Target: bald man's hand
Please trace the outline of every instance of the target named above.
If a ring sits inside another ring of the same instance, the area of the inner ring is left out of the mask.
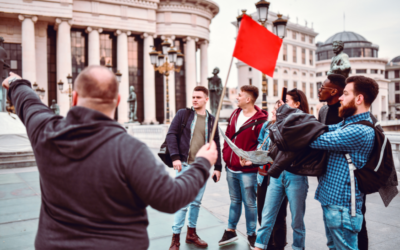
[[[20,79],[22,78],[18,75],[12,72],[9,73],[10,76],[5,79],[2,83],[3,88],[7,89],[8,91],[9,89],[9,80],[14,77],[18,78],[16,79]]]
[[[213,140],[212,143],[208,143],[200,148],[200,149],[196,155],[196,157],[203,157],[207,159],[210,163],[212,167],[216,162],[218,157],[218,153],[217,149],[216,144]]]

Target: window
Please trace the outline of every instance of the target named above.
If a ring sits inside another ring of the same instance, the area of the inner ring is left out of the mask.
[[[322,86],[322,82],[317,82],[317,90],[319,90]]]
[[[287,44],[284,44],[283,47],[283,61],[287,61]]]
[[[288,71],[286,70],[284,70],[284,74],[288,74]]]
[[[310,83],[310,98],[314,98],[314,92],[313,83]]]
[[[143,40],[138,36],[128,36],[128,59],[129,81],[129,86],[135,86],[135,91],[137,95],[137,117],[139,122],[142,122],[144,119],[144,97],[143,74]],[[175,113],[175,110],[171,110],[171,111]],[[177,89],[175,87],[175,92]]]
[[[385,71],[385,79],[388,79],[388,71]]]
[[[396,103],[400,103],[400,94],[396,94],[395,97],[395,101]]]
[[[286,80],[284,80],[284,87],[288,88],[288,81]]]
[[[372,50],[370,48],[366,48],[364,49],[365,53],[364,56],[367,57],[372,57]]]
[[[384,74],[384,70],[381,70],[381,74]]]
[[[310,114],[313,115],[314,115],[314,108],[312,106],[310,109]]]
[[[297,88],[297,81],[294,81],[293,84],[293,88]]]
[[[325,71],[325,75],[328,75],[328,71]]]
[[[376,69],[371,69],[371,74],[378,74],[379,71]]]
[[[310,36],[309,39],[309,43],[312,44],[313,44],[313,40],[314,41],[313,37]]]
[[[303,48],[302,51],[302,64],[306,64],[306,49]]]
[[[278,95],[278,80],[276,79],[274,79],[273,84],[273,93],[276,98]]]
[[[302,72],[302,76],[306,76],[306,73],[304,72]]]
[[[249,81],[249,85],[252,85],[252,79],[250,77]]]
[[[400,82],[395,82],[395,91],[400,91]]]
[[[72,68],[72,72],[73,82],[74,82],[79,73],[87,66],[87,52],[86,47],[87,35],[84,30],[72,30],[71,33],[71,50]]]
[[[314,77],[314,74],[312,73],[310,73],[310,77]]]
[[[312,67],[313,64],[313,51],[311,50],[309,50],[309,62]]]
[[[389,76],[389,79],[393,79],[394,77],[394,71],[392,70],[393,71],[389,71],[388,75],[389,74],[388,78]]]
[[[249,66],[249,72],[253,71],[252,70],[251,66],[250,68]]]
[[[305,34],[301,34],[301,41],[304,42],[305,42],[306,38],[305,40]]]
[[[302,82],[302,89],[301,89],[305,94],[306,92],[306,82]]]
[[[20,76],[22,75],[22,48],[21,44],[9,43],[4,43],[3,46],[7,54],[7,59],[6,57],[5,62],[9,64],[11,68],[10,70]],[[0,77],[4,77],[2,76],[0,76]]]
[[[293,31],[292,32],[292,39],[296,40],[297,38],[297,32]]]
[[[365,69],[356,69],[356,74],[366,74],[367,72],[367,70]]]
[[[48,104],[52,105],[51,104],[54,99],[57,103],[57,93],[58,89],[57,82],[57,72],[56,68],[57,56],[56,49],[57,31],[54,30],[53,26],[49,25],[47,29],[47,67],[48,81],[47,85],[48,89],[47,90]]]
[[[293,46],[293,62],[296,63],[297,63],[297,47],[295,46]]]
[[[275,68],[274,72],[278,72],[278,70],[279,69]]]
[[[100,65],[106,65],[110,63],[113,67],[113,71],[116,72],[116,37],[111,33],[107,33],[103,34],[100,34]]]
[[[395,70],[395,74],[394,78],[400,78],[400,70]]]
[[[295,71],[294,70],[293,75],[297,75],[297,71]]]
[[[316,77],[321,77],[322,76],[322,72],[317,72],[316,75]]]

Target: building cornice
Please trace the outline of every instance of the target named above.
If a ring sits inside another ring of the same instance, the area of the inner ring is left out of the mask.
[[[92,2],[98,2],[114,4],[130,6],[142,8],[157,10],[157,5],[159,2],[159,0],[97,0],[95,1],[89,1]],[[82,1],[86,1],[88,0],[84,0]]]
[[[199,15],[211,20],[215,15],[214,13],[208,10],[207,10],[203,7],[194,5],[173,3],[168,4],[160,4],[157,10],[157,13],[162,12],[175,12],[190,13]]]
[[[294,40],[288,39],[283,39],[283,44],[288,44],[293,46],[305,48],[310,49],[314,51],[316,51],[317,47],[313,44],[307,44],[306,42],[302,42]]]

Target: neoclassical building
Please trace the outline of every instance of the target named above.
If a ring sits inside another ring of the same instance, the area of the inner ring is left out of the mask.
[[[289,21],[287,24],[287,33],[282,45],[278,58],[273,78],[267,76],[267,105],[268,111],[272,110],[276,102],[280,98],[281,94],[282,88],[287,86],[288,90],[295,88],[304,91],[308,100],[311,114],[317,115],[316,108],[319,103],[317,94],[318,90],[316,86],[315,52],[317,48],[315,44],[315,37],[319,34],[314,31],[312,25],[303,25]],[[260,92],[257,104],[260,108],[262,105],[262,73],[250,66],[240,61],[236,63],[238,71],[238,82],[239,88],[244,85],[254,85],[258,87]],[[268,20],[265,26],[272,32],[273,23],[272,22],[278,18],[276,13],[269,11]],[[258,18],[257,13],[253,13],[249,15],[257,22]],[[232,23],[237,26],[236,22]]]
[[[45,90],[45,94],[42,100],[46,105],[50,105],[52,100],[56,100],[60,107],[61,115],[65,115],[69,109],[69,97],[58,90],[57,83],[61,80],[64,84],[64,90],[68,88],[67,77],[70,73],[74,79],[87,65],[102,65],[111,64],[115,73],[118,69],[122,74],[120,85],[121,102],[116,117],[120,123],[128,121],[128,106],[129,86],[134,86],[138,97],[137,117],[141,123],[164,123],[166,105],[165,77],[154,70],[149,54],[153,45],[161,52],[161,43],[166,39],[184,54],[184,64],[180,72],[171,73],[169,79],[169,105],[172,116],[181,108],[191,105],[191,92],[198,83],[207,87],[208,59],[207,52],[211,21],[219,11],[218,5],[212,0],[15,0],[0,0],[0,34],[5,40],[4,48],[8,51],[11,70],[21,75]],[[196,50],[200,50],[200,72],[196,72]],[[200,74],[201,82],[197,83],[195,74]]]
[[[386,68],[385,75],[385,79],[389,80],[390,81],[389,86],[389,99],[390,119],[392,120],[396,119],[396,120],[400,119],[400,56],[398,56],[394,58],[384,67]]]
[[[323,43],[321,42],[317,43],[316,59],[317,85],[320,86],[327,77],[327,72],[329,71],[331,63],[331,58],[334,56],[332,46],[333,42],[339,40],[344,42],[344,53],[348,54],[351,65],[351,71],[349,76],[360,75],[366,76],[375,79],[379,86],[379,94],[372,106],[371,113],[380,121],[384,121],[388,119],[389,111],[388,103],[389,105],[389,81],[384,78],[385,68],[388,59],[378,58],[379,46],[374,44],[355,32],[344,31],[335,34],[329,38]]]

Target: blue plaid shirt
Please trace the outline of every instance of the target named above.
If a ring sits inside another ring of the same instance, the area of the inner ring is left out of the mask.
[[[369,112],[359,114],[349,117],[337,124],[328,126],[330,131],[323,134],[310,144],[310,148],[328,150],[328,161],[326,173],[319,178],[319,183],[315,195],[315,199],[319,201],[322,206],[329,205],[336,205],[346,207],[351,211],[351,192],[349,167],[343,153],[349,153],[353,162],[358,169],[362,168],[368,160],[373,148],[375,133],[372,128],[362,125],[351,125],[341,128],[345,125],[364,120],[372,122]],[[357,213],[361,214],[361,210],[363,199],[363,194],[359,191],[356,179],[356,209]]]

